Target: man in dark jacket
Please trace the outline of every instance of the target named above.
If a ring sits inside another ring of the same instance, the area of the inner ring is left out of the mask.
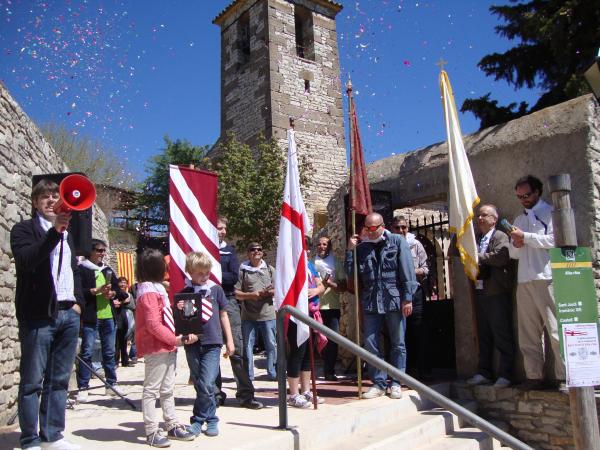
[[[43,178],[33,188],[31,198],[35,212],[32,219],[22,221],[12,228],[10,238],[12,252],[15,259],[17,282],[15,299],[21,351],[18,411],[21,431],[20,442],[22,448],[40,448],[42,442],[56,449],[79,449],[80,447],[65,440],[62,435],[65,425],[65,410],[69,378],[75,358],[83,300],[80,275],[71,238],[66,230],[70,220],[70,212],[54,212],[53,208],[59,198],[58,184]]]
[[[92,247],[87,259],[80,262],[80,266],[83,292],[85,300],[85,311],[82,317],[83,321],[81,351],[80,356],[83,361],[90,365],[97,330],[100,337],[102,353],[102,363],[107,383],[118,390],[116,373],[115,352],[116,327],[115,322],[115,307],[114,302],[127,299],[127,294],[121,290],[118,284],[118,279],[110,267],[102,263],[107,250],[107,244],[98,239],[92,239]],[[78,402],[85,403],[88,399],[88,390],[91,374],[88,368],[80,364],[77,373],[77,380],[79,391],[77,398]],[[116,395],[114,391],[107,387],[104,395]]]
[[[404,237],[385,230],[383,218],[379,213],[372,213],[366,216],[362,236],[355,235],[350,238],[346,254],[345,268],[349,279],[353,279],[353,250],[356,246],[358,274],[360,285],[360,300],[364,314],[364,333],[365,349],[380,358],[379,341],[381,326],[386,323],[390,339],[390,364],[402,371],[406,371],[406,353],[405,340],[406,318],[412,314],[412,297],[418,287],[410,249]],[[373,398],[385,395],[387,388],[387,374],[369,365],[369,375],[374,385],[364,394],[362,398]],[[399,399],[403,396],[399,380],[392,380],[390,388],[390,398]]]
[[[478,373],[466,381],[471,385],[487,384],[491,382],[493,374],[493,362],[494,348],[498,349],[500,355],[497,380],[493,386],[501,388],[509,386],[511,382],[514,353],[512,314],[512,301],[511,296],[512,288],[508,270],[510,263],[508,236],[503,232],[495,228],[498,218],[497,208],[490,204],[484,204],[479,209],[477,217],[479,232],[477,238],[479,249],[479,275],[475,287],[475,300],[479,346],[479,354]]]
[[[249,377],[245,361],[244,352],[245,347],[242,336],[240,306],[235,297],[235,291],[234,287],[238,280],[239,264],[236,252],[233,246],[227,244],[224,239],[227,231],[227,218],[219,216],[217,222],[217,226],[219,241],[222,278],[222,286],[228,301],[227,311],[235,347],[235,353],[229,357],[237,387],[236,396],[241,406],[251,409],[262,409],[263,404],[254,399],[255,390],[252,382]],[[219,372],[216,385],[218,390],[216,394],[220,403],[224,403],[225,395],[221,390],[221,377]]]

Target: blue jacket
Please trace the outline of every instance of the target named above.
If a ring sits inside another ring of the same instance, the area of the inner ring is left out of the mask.
[[[361,242],[356,249],[357,253],[358,275],[360,286],[359,292],[363,310],[368,313],[377,313],[381,314],[391,311],[401,311],[401,301],[412,301],[412,297],[418,286],[416,279],[413,262],[409,247],[404,237],[384,231],[384,239],[381,243]],[[344,265],[349,280],[353,278],[353,251],[347,251]],[[378,246],[380,249],[379,258],[377,252]]]
[[[226,295],[234,295],[234,287],[238,280],[239,268],[239,264],[235,249],[231,245],[227,245],[220,249],[220,258],[222,274],[222,287]]]

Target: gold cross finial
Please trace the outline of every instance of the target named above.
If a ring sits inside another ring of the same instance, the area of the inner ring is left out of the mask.
[[[442,59],[444,58],[440,58],[440,60],[435,64],[438,65],[440,68],[440,70],[444,70],[444,65],[448,64],[448,62],[444,60]]]

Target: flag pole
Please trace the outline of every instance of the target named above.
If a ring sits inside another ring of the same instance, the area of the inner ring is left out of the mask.
[[[309,329],[309,341],[308,341],[310,361],[311,386],[313,398],[313,407],[315,410],[318,409],[318,401],[316,385],[316,378],[314,358],[313,331],[312,329]]]
[[[356,344],[360,347],[360,324],[358,279],[357,258],[356,245],[353,249],[353,277],[354,285],[355,307],[355,316]],[[353,130],[352,112],[354,108],[352,94],[352,84],[350,78],[346,84],[349,104],[350,120],[350,147],[351,145],[350,172],[351,199],[355,199],[354,172],[354,165],[352,160]],[[362,366],[360,357],[356,355],[357,382],[358,386],[358,398],[362,400]],[[351,220],[352,236],[356,235],[356,210],[351,206]]]

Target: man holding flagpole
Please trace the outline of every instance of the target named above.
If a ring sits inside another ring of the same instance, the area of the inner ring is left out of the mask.
[[[362,237],[354,234],[349,240],[346,254],[345,269],[350,279],[354,274],[354,251],[356,247],[357,269],[361,287],[359,296],[364,316],[364,335],[365,349],[380,358],[379,343],[381,325],[386,324],[390,338],[390,364],[404,372],[406,368],[406,352],[405,341],[406,319],[412,312],[412,297],[418,287],[410,249],[404,237],[385,230],[383,218],[378,212],[366,215]],[[387,373],[369,365],[369,376],[374,385],[361,396],[366,399],[374,398],[384,395],[387,389]],[[392,380],[390,391],[390,399],[402,399],[400,380]]]

